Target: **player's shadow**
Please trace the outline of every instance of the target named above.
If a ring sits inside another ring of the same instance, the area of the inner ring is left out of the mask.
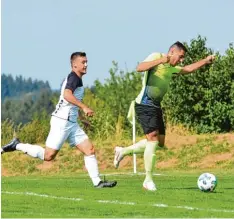
[[[172,188],[164,188],[162,189],[169,190],[192,190],[200,192],[200,190],[196,187],[176,187]],[[223,191],[218,191],[218,189],[214,190],[216,191],[210,192],[204,192],[206,193],[213,194],[217,194],[226,193]],[[234,188],[221,188],[224,190],[234,190]]]
[[[163,189],[172,190],[196,190],[199,188],[195,187],[174,187],[172,188],[165,188]]]

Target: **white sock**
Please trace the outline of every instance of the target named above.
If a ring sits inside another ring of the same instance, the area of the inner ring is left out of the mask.
[[[43,147],[36,145],[26,144],[20,143],[16,145],[16,149],[21,151],[35,158],[40,158],[38,159],[44,160],[44,156],[45,150]]]
[[[84,156],[85,166],[92,181],[94,185],[94,186],[98,185],[101,180],[99,176],[99,173],[97,160],[95,155],[92,155],[88,156]]]
[[[128,155],[136,154],[140,154],[144,153],[146,147],[147,139],[142,139],[144,140],[141,140],[138,142],[128,147],[123,148],[122,154],[125,156]]]
[[[147,141],[147,142],[144,154],[144,161],[146,174],[145,181],[150,181],[154,180],[152,179],[153,171],[155,167],[156,155],[155,156],[156,147],[158,146],[159,142],[157,141]]]

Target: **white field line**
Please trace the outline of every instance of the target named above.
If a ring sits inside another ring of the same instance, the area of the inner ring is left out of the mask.
[[[116,200],[93,200],[93,202],[104,203],[112,204],[127,205],[144,205],[156,207],[161,208],[177,208],[189,210],[205,211],[222,212],[230,213],[234,213],[234,208],[233,210],[217,209],[210,209],[200,208],[188,206],[170,206],[166,204],[158,203],[160,204],[138,204],[134,202],[124,202]],[[85,201],[84,199],[78,198],[65,197],[61,196],[56,196],[44,194],[40,194],[31,192],[15,192],[3,191],[0,193],[4,194],[15,195],[34,196],[46,198],[58,199],[62,200],[79,201]]]
[[[105,176],[120,175],[132,175],[130,176],[139,175],[145,175],[145,173],[143,172],[131,173],[133,172],[128,173],[130,172],[112,172],[114,173],[100,174],[100,176]],[[153,175],[157,176],[161,176],[161,175],[165,176],[166,175],[162,174],[153,173]]]
[[[40,194],[31,192],[13,192],[3,191],[0,193],[5,194],[18,195],[33,196],[42,197],[49,198],[58,199],[65,200],[80,201],[84,199],[79,198],[74,198],[54,196],[44,194]]]
[[[123,202],[116,200],[111,201],[107,200],[97,200],[97,202],[102,203],[118,204],[125,205],[134,205],[137,203],[131,202]]]

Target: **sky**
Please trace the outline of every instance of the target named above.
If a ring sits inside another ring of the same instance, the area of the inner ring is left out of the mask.
[[[170,45],[177,41],[188,42],[199,35],[207,38],[207,46],[223,54],[228,47],[230,43],[234,42],[234,30],[233,26],[234,18],[234,0],[228,0],[157,0],[2,0],[1,5],[1,73],[10,74],[14,76],[21,75],[25,78],[29,78],[48,81],[52,89],[59,89],[61,82],[71,72],[69,59],[72,52],[79,51],[86,51],[88,59],[88,73],[83,78],[84,85],[91,87],[96,79],[104,83],[109,76],[109,69],[113,66],[111,61],[116,61],[120,69],[126,71],[134,71],[137,63],[143,60],[152,52],[162,52],[166,53]]]

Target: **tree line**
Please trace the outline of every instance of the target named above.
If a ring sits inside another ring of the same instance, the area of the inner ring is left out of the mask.
[[[21,75],[17,76],[14,79],[13,76],[11,74],[7,74],[9,75],[3,73],[1,76],[1,97],[2,101],[6,98],[19,97],[26,93],[35,92],[40,91],[38,90],[43,90],[45,89],[50,90],[50,86],[48,81],[45,82],[41,80],[32,80],[32,78],[24,79]]]
[[[8,119],[12,120],[16,124],[20,124],[20,123],[24,124],[28,122],[32,121],[34,114],[39,114],[44,111],[51,113],[54,108],[53,100],[56,99],[57,93],[52,91],[48,82],[48,81],[44,82],[40,80],[32,80],[31,78],[25,79],[21,75],[14,78],[10,75],[2,74],[1,77],[1,92],[2,100],[1,111],[1,115],[2,121]]]

